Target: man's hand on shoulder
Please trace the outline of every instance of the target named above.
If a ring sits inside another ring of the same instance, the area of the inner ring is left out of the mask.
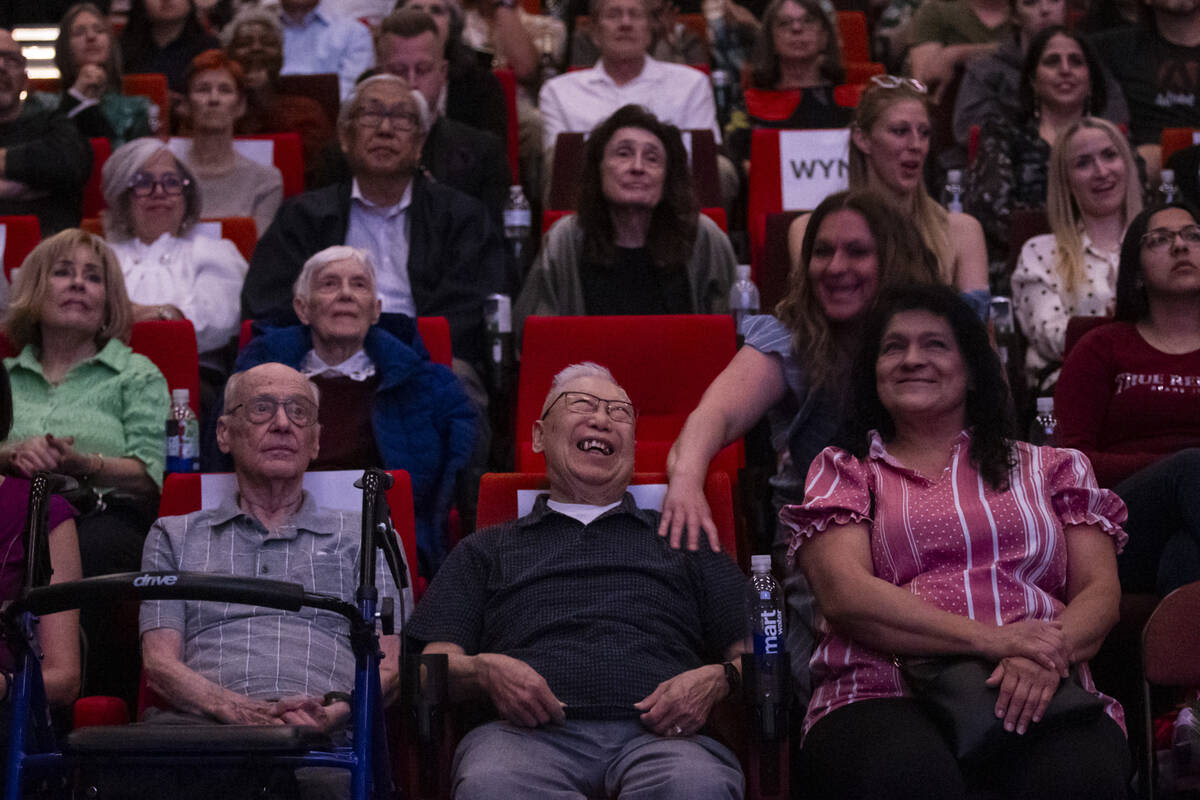
[[[479,684],[487,692],[502,717],[513,724],[529,727],[536,727],[550,722],[561,723],[565,720],[564,706],[552,692],[544,678],[525,662],[502,654],[484,653],[476,656]]]
[[[643,725],[661,736],[688,736],[696,733],[706,722],[713,705],[727,694],[728,688],[723,665],[711,664],[684,672],[659,684],[649,696],[634,705],[642,712],[641,719]]]

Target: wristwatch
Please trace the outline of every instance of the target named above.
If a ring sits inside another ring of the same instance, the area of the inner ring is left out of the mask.
[[[345,702],[349,704],[352,700],[351,695],[347,693],[338,691],[332,691],[324,694],[322,705],[327,707],[339,701]]]
[[[736,697],[740,691],[742,683],[741,673],[733,663],[727,661],[722,663],[729,691],[729,697]]]

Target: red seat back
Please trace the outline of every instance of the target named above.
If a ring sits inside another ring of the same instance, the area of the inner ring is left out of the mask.
[[[4,242],[2,266],[4,271],[5,279],[11,283],[13,271],[21,266],[25,259],[41,240],[40,223],[35,215],[11,215],[9,216],[0,216],[0,225],[4,232]]]
[[[134,351],[147,357],[159,368],[171,390],[185,388],[189,390],[189,404],[195,413],[200,414],[199,368],[197,344],[193,324],[187,320],[153,320],[134,323],[129,345]]]
[[[519,156],[518,146],[519,138],[517,100],[517,85],[515,75],[512,69],[497,69],[493,71],[505,94],[507,117],[507,137],[506,146],[510,169],[510,173],[514,184],[520,183]]]

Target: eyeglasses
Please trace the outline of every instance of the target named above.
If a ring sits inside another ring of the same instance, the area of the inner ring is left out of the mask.
[[[374,108],[361,109],[354,114],[355,118],[361,126],[372,129],[381,127],[384,119],[390,120],[394,130],[402,132],[410,132],[416,129],[420,121],[419,116],[403,107],[395,107],[390,109]]]
[[[1200,225],[1189,225],[1177,230],[1172,230],[1165,228],[1158,228],[1149,231],[1141,237],[1140,242],[1141,246],[1150,250],[1159,250],[1174,243],[1176,236],[1180,237],[1188,245],[1200,245]]]
[[[0,65],[8,69],[24,69],[27,64],[27,59],[19,53],[5,51],[0,53]]]
[[[632,403],[620,400],[609,400],[603,399],[589,393],[576,391],[568,391],[558,394],[540,418],[544,421],[559,400],[564,400],[564,404],[568,412],[582,415],[593,414],[603,405],[608,416],[613,422],[623,424],[631,424],[635,421],[637,414],[636,410]]]
[[[165,195],[172,196],[177,196],[183,193],[185,187],[190,186],[191,180],[174,173],[167,173],[158,178],[149,173],[140,172],[135,174],[129,183],[129,187],[135,197],[147,197],[153,194],[156,187],[160,187]]]
[[[296,397],[280,400],[270,396],[262,395],[228,409],[228,414],[233,414],[240,409],[245,409],[245,416],[252,424],[262,424],[274,419],[280,406],[284,408],[287,418],[298,427],[309,427],[318,421],[318,406],[310,400],[300,397]]]
[[[891,75],[876,75],[870,77],[870,82],[876,86],[886,89],[895,89],[903,86],[922,94],[928,94],[928,87],[922,82],[913,78]]]

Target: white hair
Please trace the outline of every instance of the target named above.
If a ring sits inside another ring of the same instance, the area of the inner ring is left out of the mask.
[[[257,24],[264,25],[274,33],[282,44],[283,30],[278,15],[265,8],[258,6],[243,6],[235,15],[231,21],[221,30],[219,37],[224,48],[228,50],[240,27],[247,24]]]
[[[549,391],[543,404],[542,413],[545,414],[549,407],[562,392],[564,386],[577,379],[591,377],[603,379],[621,388],[608,368],[591,361],[586,361],[569,365],[558,372],[553,378]]]
[[[412,88],[410,83],[401,77],[390,73],[380,73],[361,80],[354,87],[350,94],[342,103],[339,112],[337,123],[340,131],[349,131],[353,124],[353,116],[358,110],[361,105],[364,88],[377,83],[390,82],[398,83],[408,91],[416,106],[422,135],[428,134],[433,121],[428,103],[420,92]]]
[[[372,256],[368,250],[342,245],[336,245],[324,249],[311,256],[304,264],[300,273],[293,286],[293,296],[307,303],[310,295],[312,280],[321,269],[332,263],[345,260],[353,260],[360,263],[370,278],[373,290],[377,287],[376,274]]]
[[[227,380],[223,394],[223,406],[222,415],[227,415],[234,406],[240,390],[242,382],[249,371],[256,367],[234,373]],[[319,407],[320,403],[320,391],[316,384],[306,379],[305,384],[309,388],[313,402]]]
[[[131,140],[116,148],[105,162],[101,171],[101,190],[107,206],[103,216],[106,238],[113,242],[136,237],[131,216],[129,184],[145,163],[162,151],[170,152],[175,162],[175,169],[186,182],[183,192],[185,211],[180,227],[173,235],[184,236],[199,218],[200,210],[199,188],[194,175],[162,139],[147,136]]]

